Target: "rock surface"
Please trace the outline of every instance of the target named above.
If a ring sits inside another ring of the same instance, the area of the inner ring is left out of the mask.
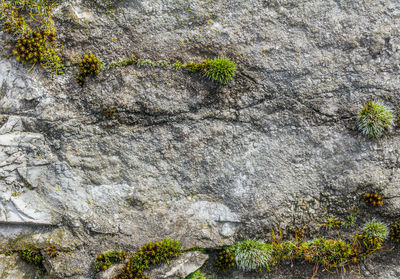
[[[146,274],[148,278],[161,279],[185,279],[189,275],[197,270],[202,267],[207,260],[208,256],[202,253],[203,252],[194,251],[192,252],[184,253],[183,255],[173,260],[169,263],[161,266],[152,270]]]
[[[390,223],[400,214],[400,138],[398,122],[386,138],[371,141],[357,131],[356,116],[365,100],[372,99],[383,102],[398,116],[400,84],[400,2],[391,0],[247,0],[198,0],[90,1],[66,0],[54,11],[60,39],[65,46],[66,74],[56,77],[37,66],[32,70],[11,58],[0,56],[0,231],[4,250],[9,247],[9,241],[22,232],[32,234],[32,243],[43,247],[68,234],[67,241],[58,241],[67,250],[47,264],[48,272],[57,278],[93,278],[92,264],[95,254],[111,249],[135,250],[147,242],[169,237],[181,240],[184,246],[215,248],[248,238],[269,239],[271,230],[280,228],[288,235],[302,227],[311,236],[319,229],[317,224],[333,216],[345,218],[358,207],[357,226],[375,217]],[[81,87],[75,82],[76,58],[87,50],[92,51],[106,63],[125,59],[134,54],[136,58],[171,61],[199,61],[208,57],[228,57],[238,64],[238,74],[226,86],[211,82],[198,75],[171,68],[132,67],[107,69]],[[395,253],[381,253],[381,260],[368,262],[368,267],[361,267],[360,278],[399,278],[398,257]],[[376,209],[368,208],[359,198],[365,191],[381,191],[385,197],[384,207]],[[311,274],[302,268],[256,276],[262,278],[299,278]],[[110,120],[100,112],[109,108],[116,108],[116,117]],[[9,36],[0,31],[1,45],[9,40]],[[237,273],[234,278],[257,278],[252,275]],[[321,278],[333,278],[322,271]],[[6,44],[3,52],[10,54]]]

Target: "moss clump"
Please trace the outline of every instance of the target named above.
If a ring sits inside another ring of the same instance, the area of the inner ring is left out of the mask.
[[[395,222],[392,226],[390,230],[390,236],[391,240],[395,241],[396,242],[400,242],[400,221],[396,221],[398,222]]]
[[[180,242],[176,240],[166,238],[163,240],[158,242],[154,242],[148,243],[139,249],[129,260],[129,261],[122,270],[120,274],[113,279],[119,279],[146,278],[142,273],[152,265],[171,261],[169,260],[180,255],[181,251]]]
[[[35,249],[25,249],[27,250],[23,250],[19,251],[19,255],[22,260],[28,263],[39,267],[43,267],[43,257],[39,250]]]
[[[222,83],[226,83],[233,78],[236,72],[236,64],[228,59],[229,58],[216,58],[212,60],[208,59],[204,61],[204,64],[203,75],[212,80],[221,82]]]
[[[181,250],[179,241],[169,239],[165,238],[164,240],[157,242],[153,242],[145,244],[130,260],[135,266],[139,267],[144,270],[149,268],[149,265],[154,264],[158,264],[162,262],[169,262],[169,260],[180,255],[181,254]]]
[[[85,54],[83,58],[81,60],[79,64],[79,71],[78,75],[76,79],[78,83],[82,86],[83,86],[88,76],[95,76],[99,74],[101,69],[103,66],[103,62],[92,53],[88,52],[90,53]]]
[[[138,267],[133,265],[130,263],[129,263],[122,269],[121,273],[114,277],[113,279],[150,279],[143,275],[143,270]]]
[[[126,251],[109,250],[97,256],[94,264],[94,268],[96,272],[103,271],[107,269],[113,264],[121,262],[125,260],[126,258]]]
[[[201,271],[200,273],[200,270],[198,270],[194,272],[187,276],[185,279],[206,279],[205,273],[204,275]]]
[[[382,206],[383,204],[383,197],[376,193],[366,193],[364,196],[364,201],[368,204],[375,207],[378,206]]]
[[[50,258],[54,258],[58,256],[59,254],[58,250],[55,245],[52,245],[48,247],[47,246],[46,253]]]
[[[101,110],[101,114],[105,117],[109,119],[114,119],[116,116],[117,112],[116,108],[109,108]]]
[[[246,240],[238,243],[232,247],[235,255],[235,259],[237,267],[245,271],[254,271],[258,270],[260,271],[264,269],[269,271],[270,267],[272,258],[272,244],[266,244],[260,241],[250,240]]]
[[[359,113],[358,118],[358,122],[359,128],[363,134],[372,138],[378,138],[384,135],[385,131],[391,127],[393,123],[393,117],[392,112],[383,105],[375,102],[368,101],[364,106]]]
[[[319,238],[311,242],[304,242],[299,246],[297,255],[311,263],[324,266],[326,269],[330,269],[342,266],[350,261],[353,256],[353,250],[350,244],[345,242],[341,240],[327,240],[323,238]]]
[[[340,228],[343,224],[344,223],[340,220],[334,217],[332,218],[328,218],[328,219],[323,225],[327,228],[332,229],[336,229]]]
[[[226,254],[229,254],[228,263],[234,257],[238,267],[247,271],[267,269],[268,270],[273,266],[278,265],[285,260],[304,260],[315,265],[314,270],[314,277],[318,269],[322,268],[329,271],[338,267],[345,269],[351,265],[356,264],[365,259],[374,252],[382,248],[383,241],[386,239],[388,232],[386,225],[373,221],[366,224],[363,228],[361,233],[355,233],[353,241],[349,242],[339,239],[332,239],[318,238],[312,241],[304,241],[297,237],[294,241],[282,241],[282,234],[278,237],[272,232],[273,241],[271,245],[252,240],[247,240],[226,248]],[[217,267],[223,263],[218,263],[223,257],[217,259]],[[400,228],[400,221],[397,227]]]
[[[219,252],[218,255],[216,263],[216,268],[218,272],[225,272],[229,269],[236,266],[235,258],[234,253],[231,252],[230,247],[226,247],[226,248]]]
[[[226,83],[233,78],[236,72],[236,64],[227,58],[215,58],[213,59],[207,59],[200,63],[192,62],[185,64],[183,64],[179,61],[172,65],[173,67],[178,69],[183,67],[191,72],[199,72],[208,78],[214,81],[217,81],[222,83]]]
[[[384,224],[380,222],[372,221],[367,223],[366,223],[362,229],[363,234],[367,236],[368,238],[373,239],[377,239],[381,244],[388,237],[389,231],[388,227]]]
[[[3,0],[0,4],[0,18],[3,23],[4,30],[13,35],[16,40],[13,52],[17,60],[25,64],[40,64],[42,67],[51,69],[58,74],[63,74],[64,66],[62,63],[63,46],[56,41],[56,29],[52,19],[51,12],[54,7],[53,1],[33,0],[21,0],[17,1]],[[29,15],[28,20],[22,15]]]

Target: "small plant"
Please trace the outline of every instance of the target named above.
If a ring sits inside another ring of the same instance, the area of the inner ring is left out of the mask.
[[[79,64],[79,69],[80,67],[79,73],[76,79],[79,85],[83,86],[88,76],[95,76],[99,74],[101,69],[103,66],[103,62],[92,53],[88,52],[90,53],[85,54]]]
[[[94,268],[96,272],[103,271],[107,269],[113,264],[121,262],[126,259],[126,251],[109,250],[97,256],[94,264]]]
[[[22,260],[28,263],[36,266],[41,267],[43,266],[43,257],[39,250],[33,249],[25,249],[27,250],[23,250],[19,251],[19,255]]]
[[[228,59],[229,58],[216,58],[212,60],[208,59],[204,61],[204,65],[203,74],[208,78],[212,80],[221,82],[222,83],[226,83],[230,80],[232,79],[236,72],[236,64]]]
[[[156,64],[153,62],[149,60],[137,59],[136,61],[136,65],[139,67],[147,66],[150,67],[154,67]]]
[[[227,83],[228,81],[232,79],[236,72],[236,64],[227,58],[216,58],[212,59],[207,59],[200,63],[192,62],[185,64],[183,64],[179,61],[172,65],[176,69],[184,68],[192,72],[200,72],[209,79],[223,83]]]
[[[47,246],[46,253],[50,258],[54,258],[58,256],[59,254],[59,253],[55,245],[52,245],[48,247]]]
[[[235,266],[236,264],[234,255],[230,249],[230,247],[226,247],[226,248],[219,252],[218,255],[216,263],[216,268],[218,272],[225,272],[229,269]]]
[[[390,230],[390,236],[391,240],[395,241],[396,242],[400,242],[400,222],[398,221],[396,222],[392,225],[392,226]]]
[[[389,231],[388,227],[384,224],[380,222],[372,221],[367,223],[366,223],[362,229],[363,234],[364,234],[371,239],[376,239],[381,243],[388,237]]]
[[[147,243],[132,257],[130,261],[136,266],[142,269],[148,269],[150,264],[157,264],[162,262],[166,262],[168,263],[170,259],[178,256],[181,254],[181,250],[179,241],[167,239],[166,237],[163,241],[152,243]]]
[[[117,111],[115,108],[106,108],[108,109],[103,109],[101,112],[102,115],[109,119],[114,119],[116,117]]]
[[[341,225],[343,225],[343,222],[338,219],[334,217],[332,218],[328,218],[328,219],[325,224],[322,224],[327,228],[332,229],[336,229],[340,228]]]
[[[366,193],[364,196],[364,200],[366,203],[375,207],[378,206],[382,206],[383,204],[383,200],[381,196],[379,194],[375,193]]]
[[[169,262],[173,258],[179,256],[181,253],[180,241],[165,238],[164,240],[157,242],[151,242],[146,244],[142,247],[130,258],[128,262],[122,270],[114,279],[143,279],[147,278],[143,275],[143,271],[149,268],[153,264],[157,264],[165,262]]]
[[[297,243],[301,243],[297,237],[297,242],[293,243],[289,241],[281,241],[283,240],[276,238],[273,234],[274,240],[272,244],[273,246],[273,251],[272,256],[274,265],[279,263],[284,260],[291,259],[295,258],[297,254]]]
[[[13,35],[16,40],[15,47],[13,51],[17,61],[21,61],[24,64],[33,64],[32,69],[34,65],[39,64],[44,68],[48,68],[52,70],[57,74],[63,74],[64,66],[61,59],[63,51],[63,46],[56,41],[56,28],[52,19],[51,12],[55,5],[54,1],[34,0],[20,0],[16,1],[4,0],[0,4],[0,19],[2,20],[5,31]],[[29,15],[28,20],[22,15]]]
[[[185,279],[207,279],[204,273],[200,272],[200,270],[198,270],[194,272],[187,276]]]
[[[133,265],[130,263],[128,263],[117,276],[116,276],[112,279],[150,279],[143,275],[143,270],[138,267]]]
[[[359,129],[360,129],[362,133],[372,138],[378,138],[384,135],[385,131],[391,127],[393,123],[393,117],[392,112],[383,105],[375,102],[368,101],[364,106],[359,113],[358,118]]]
[[[254,271],[258,270],[260,271],[264,269],[269,270],[272,259],[272,244],[266,244],[260,241],[248,240],[244,240],[246,241],[240,242],[233,246],[233,249],[235,256],[236,265],[241,269],[245,271]]]
[[[123,60],[115,62],[113,62],[110,64],[109,65],[110,68],[115,67],[123,67],[127,66],[132,65],[135,63],[135,56],[133,55],[131,55],[131,59]]]
[[[323,238],[319,238],[311,242],[304,242],[299,246],[298,251],[298,255],[308,261],[317,265],[321,265],[328,269],[335,268],[347,264],[352,257],[353,251],[351,245],[341,240],[327,240]]]

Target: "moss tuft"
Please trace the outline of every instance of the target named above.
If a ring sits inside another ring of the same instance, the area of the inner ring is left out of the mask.
[[[378,138],[384,135],[385,131],[389,129],[393,124],[393,117],[392,112],[383,105],[375,102],[368,101],[360,111],[358,116],[358,120],[359,128],[363,134],[372,138]]]
[[[366,223],[362,229],[363,234],[372,239],[377,239],[381,244],[388,237],[389,231],[388,227],[384,224],[380,222],[372,221],[367,223]]]
[[[46,253],[50,258],[54,258],[58,256],[59,254],[58,250],[55,245],[52,245],[48,247],[47,246]]]
[[[176,240],[165,238],[164,240],[157,242],[151,242],[146,244],[135,253],[129,260],[129,261],[122,270],[114,279],[141,279],[147,278],[143,275],[143,271],[147,269],[152,265],[167,262],[181,254],[180,242]]]
[[[233,78],[236,72],[236,64],[228,59],[229,58],[215,58],[212,60],[207,59],[204,62],[203,75],[212,80],[221,82],[222,83],[226,83]]]
[[[126,251],[109,250],[97,256],[94,264],[94,268],[96,272],[103,271],[107,269],[113,264],[121,262],[125,260],[126,258]]]
[[[188,275],[185,279],[206,279],[205,273],[204,275],[201,271],[200,273],[200,270],[198,270]]]
[[[52,19],[51,12],[54,7],[53,1],[35,0],[20,0],[18,1],[4,0],[0,4],[0,18],[3,23],[4,30],[13,35],[16,41],[13,53],[18,61],[24,64],[39,64],[44,68],[49,68],[57,74],[63,74],[64,66],[62,63],[63,46],[56,41],[56,28]],[[28,20],[22,15],[29,15]]]
[[[28,263],[39,267],[43,267],[43,257],[39,250],[35,249],[25,249],[27,250],[23,250],[19,251],[19,255],[22,260]]]
[[[270,268],[272,257],[272,244],[266,244],[260,241],[250,240],[246,240],[238,243],[232,247],[235,255],[235,259],[237,267],[245,271],[269,270]]]
[[[83,86],[88,76],[95,76],[99,74],[101,69],[103,66],[103,62],[92,53],[88,52],[88,53],[84,55],[79,64],[79,70],[80,68],[78,75],[76,79],[78,83],[82,86]]]
[[[218,253],[218,255],[216,263],[216,268],[218,272],[225,272],[229,269],[236,266],[235,257],[230,248],[231,247],[227,247]]]
[[[398,222],[395,222],[392,226],[390,230],[390,236],[391,240],[395,241],[396,242],[400,242],[400,221],[396,221]]]
[[[374,207],[381,206],[383,205],[383,197],[376,193],[366,193],[364,196],[364,201],[368,204]]]

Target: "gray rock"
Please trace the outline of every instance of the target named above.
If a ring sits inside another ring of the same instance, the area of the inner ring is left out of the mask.
[[[116,264],[118,265],[114,265],[107,269],[107,270],[100,272],[96,275],[96,279],[112,279],[119,274],[121,270],[124,266],[124,264]]]
[[[29,244],[44,248],[53,242],[62,243],[56,236],[62,231],[68,236],[68,250],[47,265],[50,274],[56,278],[93,279],[92,263],[95,255],[108,249],[136,250],[147,242],[169,237],[179,239],[185,247],[197,246],[215,249],[248,238],[270,241],[271,230],[282,230],[286,238],[299,228],[304,228],[311,239],[322,228],[318,225],[329,217],[347,218],[356,207],[359,211],[354,230],[373,217],[391,224],[400,213],[400,145],[397,121],[387,137],[377,140],[366,139],[357,131],[356,116],[367,99],[379,100],[399,114],[400,2],[388,0],[366,1],[344,0],[287,0],[209,1],[199,0],[89,1],[65,0],[54,10],[59,39],[65,46],[64,59],[68,67],[62,76],[53,75],[36,65],[32,70],[11,58],[12,36],[0,33],[0,42],[6,55],[0,57],[0,248],[6,250],[12,241],[24,247]],[[201,61],[205,58],[228,57],[238,64],[238,73],[226,86],[210,81],[199,75],[167,67],[135,67],[105,68],[97,77],[88,79],[83,88],[76,84],[76,58],[86,52],[90,50],[107,63],[132,57],[157,61]],[[361,269],[360,278],[397,278],[399,255],[382,253]],[[233,278],[301,278],[312,275],[304,266],[289,268],[276,273],[250,275],[235,271]],[[375,209],[366,206],[360,198],[367,191],[381,191],[385,197],[383,207]],[[116,118],[110,119],[100,112],[108,108],[116,108]],[[17,236],[21,233],[30,234],[22,243]],[[217,276],[211,264],[207,275]],[[321,278],[330,278],[329,274],[321,273]]]
[[[4,279],[29,279],[34,278],[35,274],[39,275],[38,271],[32,266],[23,262],[23,261],[19,260],[17,256],[15,255],[10,256],[0,255],[0,270],[1,278]]]
[[[183,279],[187,276],[200,268],[205,263],[209,256],[197,251],[192,251],[194,252],[189,252],[185,253],[176,259],[172,260],[169,264],[165,264],[158,268],[151,270],[151,272],[146,272],[149,278],[160,279]]]

